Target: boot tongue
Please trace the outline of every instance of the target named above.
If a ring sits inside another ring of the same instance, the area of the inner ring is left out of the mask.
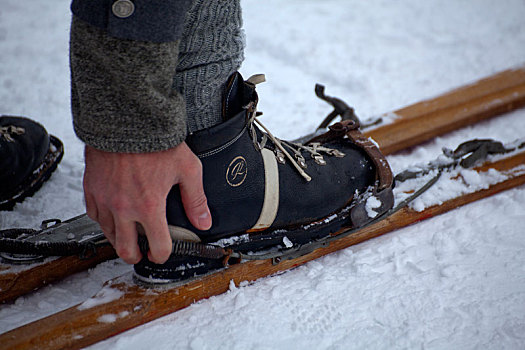
[[[238,71],[237,73],[232,74],[228,80],[226,86],[226,90],[224,96],[222,110],[222,115],[223,121],[227,121],[243,111],[244,107],[253,101],[257,101],[258,97],[255,91],[255,85],[249,82],[244,81],[242,76]]]

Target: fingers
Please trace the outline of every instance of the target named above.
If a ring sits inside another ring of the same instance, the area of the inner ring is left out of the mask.
[[[86,213],[88,217],[97,222],[98,222],[104,234],[110,243],[115,247],[115,234],[116,236],[114,221],[113,217],[111,213],[107,208],[100,210],[97,207],[95,197],[91,193],[88,187],[84,181],[84,193],[86,208]]]
[[[159,205],[157,209],[155,205],[144,205],[143,210],[139,210],[135,212],[136,216],[129,216],[130,212],[125,207],[122,202],[116,201],[117,204],[110,208],[105,205],[103,200],[96,201],[94,196],[85,190],[86,208],[89,217],[98,222],[106,237],[115,249],[117,253],[126,263],[133,264],[138,263],[142,257],[138,244],[137,222],[141,222],[148,239],[150,250],[148,256],[151,261],[158,264],[164,263],[170,256],[172,249],[172,241],[170,236],[165,213],[165,201],[159,201],[164,205]]]
[[[165,201],[161,201],[164,205],[160,205],[156,209],[154,205],[149,207],[146,205],[141,213],[136,217],[128,216],[129,212],[117,205],[111,209],[105,206],[103,201],[99,200],[99,208],[95,204],[94,198],[86,192],[86,206],[90,208],[89,212],[93,214],[92,219],[98,222],[106,237],[115,249],[117,253],[126,263],[133,264],[138,263],[142,257],[140,250],[137,243],[138,239],[137,222],[143,222],[143,228],[142,233],[146,233],[150,248],[148,256],[151,261],[158,264],[164,263],[170,256],[172,249],[172,242],[169,231],[165,214]]]
[[[207,230],[211,228],[212,222],[210,211],[207,204],[207,199],[204,192],[202,176],[202,167],[199,160],[195,159],[199,162],[187,168],[180,178],[179,188],[180,188],[182,202],[187,216],[193,226],[200,230]]]
[[[113,241],[106,235],[114,247],[117,253],[126,263],[135,264],[141,260],[142,254],[137,243],[139,233],[146,234],[149,245],[148,257],[150,261],[159,264],[166,262],[172,251],[172,240],[169,231],[165,215],[148,215],[149,219],[137,220],[126,220],[118,219],[117,223],[115,227],[116,234],[113,234]],[[142,229],[138,231],[138,221],[142,222]],[[164,220],[154,220],[159,217],[164,217]]]
[[[142,259],[142,255],[138,246],[137,242],[138,238],[136,226],[136,222],[129,220],[117,219],[115,228],[116,230],[115,241],[113,245],[117,253],[126,263],[130,264],[134,264],[138,263]]]
[[[97,221],[98,212],[97,211],[96,202],[93,196],[85,189],[84,190],[84,195],[85,199],[86,211],[87,214],[92,220]]]
[[[154,263],[161,264],[167,261],[172,251],[172,240],[168,228],[167,222],[164,215],[159,215],[156,217],[163,217],[163,220],[149,220],[143,223],[144,228],[148,238],[149,246],[148,259]]]
[[[137,241],[138,234],[136,224],[140,223],[146,233],[150,248],[148,256],[153,263],[164,263],[171,255],[172,245],[166,218],[166,197],[174,184],[180,184],[182,201],[189,220],[198,230],[206,230],[211,227],[212,221],[202,183],[202,166],[200,161],[184,142],[177,147],[164,151],[140,154],[106,152],[86,146],[85,158],[84,189],[88,216],[99,223],[106,236],[115,248],[119,256],[126,262],[131,264],[139,262],[142,257]]]
[[[138,234],[146,234],[149,245],[148,257],[150,261],[159,264],[166,262],[172,251],[172,242],[165,216],[159,213],[165,213],[165,206],[159,206],[158,210],[150,211],[140,219],[134,220],[124,220],[122,215],[117,219],[116,232],[114,246],[119,256],[126,262],[130,264],[136,264],[141,260],[142,254],[137,243],[138,239]],[[164,219],[158,221],[159,217]]]
[[[116,230],[113,213],[107,208],[102,206],[99,208],[98,206],[97,209],[98,213],[97,220],[103,232],[106,237],[112,244],[114,247],[116,232]]]

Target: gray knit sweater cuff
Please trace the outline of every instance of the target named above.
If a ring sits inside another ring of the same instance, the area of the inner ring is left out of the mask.
[[[141,153],[158,151],[171,148],[182,142],[186,136],[186,116],[184,99],[176,90],[172,89],[173,77],[178,61],[178,42],[155,43],[113,38],[101,29],[90,25],[74,16],[71,27],[70,45],[71,89],[73,124],[77,136],[87,144],[101,150],[112,152]]]

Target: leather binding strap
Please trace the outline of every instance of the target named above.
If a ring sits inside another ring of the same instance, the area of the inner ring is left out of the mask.
[[[392,188],[394,178],[390,167],[385,157],[374,142],[370,139],[365,137],[360,130],[360,122],[353,109],[341,99],[325,95],[324,89],[324,85],[316,84],[315,89],[316,96],[333,106],[334,110],[327,116],[319,128],[325,128],[334,119],[339,115],[342,121],[329,126],[329,131],[312,139],[304,144],[315,142],[323,143],[342,138],[346,135],[351,141],[363,149],[372,160],[376,168],[376,179],[378,182],[376,192],[380,192],[385,189]]]
[[[385,212],[393,207],[394,201],[392,189],[394,184],[394,178],[390,167],[385,157],[374,142],[362,134],[359,128],[360,124],[359,120],[355,114],[353,109],[340,99],[324,95],[324,86],[316,85],[316,96],[332,105],[334,109],[328,116],[323,123],[329,122],[339,115],[342,121],[329,126],[329,130],[325,133],[313,138],[304,144],[315,142],[324,143],[345,138],[345,137],[363,150],[369,157],[375,165],[376,173],[376,182],[371,194],[373,196],[381,202],[379,212]],[[354,227],[361,227],[369,223],[371,219],[370,214],[366,207],[366,205],[370,194],[365,194],[358,197],[354,198],[354,205],[350,212],[350,219]]]
[[[306,143],[318,142],[322,144],[342,138],[346,136],[350,140],[366,152],[373,162],[376,168],[377,192],[380,192],[385,189],[393,187],[393,173],[385,157],[374,142],[364,136],[359,129],[359,122],[354,120],[349,119],[334,124],[329,127],[329,131],[312,139]]]

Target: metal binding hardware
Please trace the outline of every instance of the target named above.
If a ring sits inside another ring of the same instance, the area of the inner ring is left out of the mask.
[[[395,181],[403,181],[425,175],[434,170],[444,170],[459,165],[465,168],[469,168],[482,161],[486,160],[489,155],[499,155],[509,153],[525,147],[525,140],[518,140],[506,146],[501,142],[490,139],[472,139],[461,144],[454,150],[443,148],[443,154],[447,159],[440,158],[429,163],[428,165],[419,167],[417,170],[407,170],[395,176]]]

